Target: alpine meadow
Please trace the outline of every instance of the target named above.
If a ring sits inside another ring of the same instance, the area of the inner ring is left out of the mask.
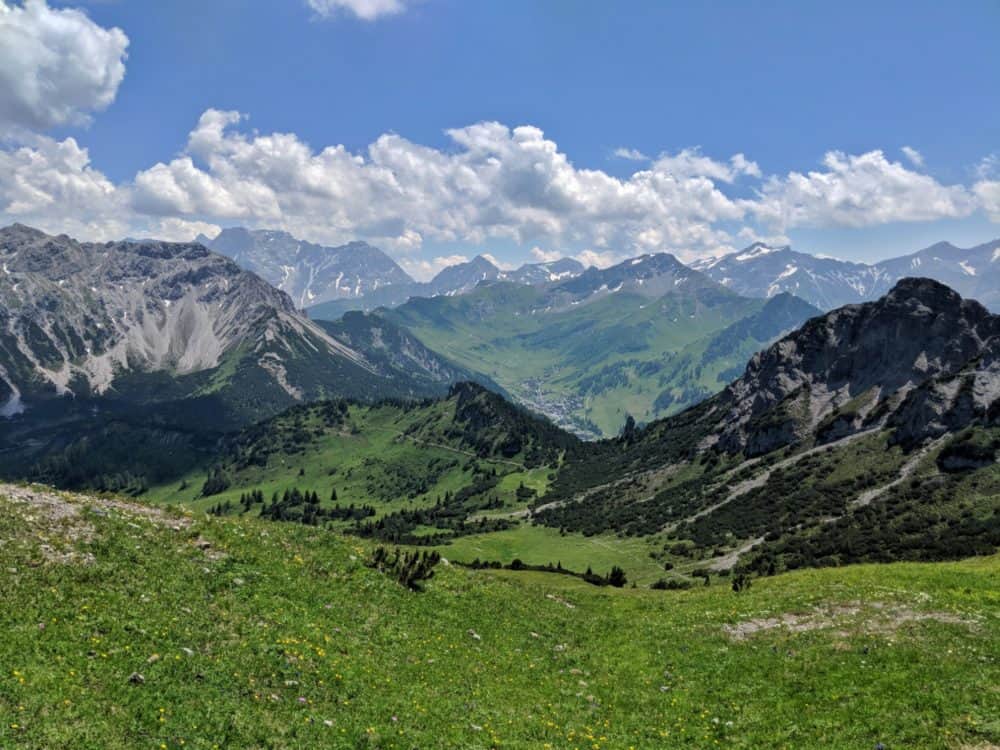
[[[645,749],[992,750],[1000,746],[1000,106],[995,3],[698,4],[628,0],[622,4],[427,0],[0,1],[0,750],[434,749],[641,750]]]

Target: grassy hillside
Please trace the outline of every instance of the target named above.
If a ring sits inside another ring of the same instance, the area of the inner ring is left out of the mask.
[[[710,403],[660,425],[631,444],[607,443],[588,446],[589,452],[564,466],[545,497],[538,501],[532,521],[562,532],[644,538],[653,548],[654,557],[673,566],[674,575],[747,568],[763,575],[801,567],[901,560],[939,560],[993,553],[1000,545],[1000,429],[975,426],[907,451],[893,441],[891,432],[874,430],[822,445],[810,440],[755,459],[692,451],[701,439],[699,411],[713,408]]]
[[[818,310],[786,294],[769,301],[745,299],[720,288],[679,288],[657,297],[626,291],[555,307],[551,293],[539,288],[497,283],[460,296],[414,299],[384,316],[408,329],[430,348],[457,363],[490,377],[518,400],[551,418],[561,426],[595,436],[617,434],[629,415],[642,422],[664,414],[672,414],[719,390],[742,370],[748,358],[781,332],[797,326]]]
[[[805,571],[758,580],[739,595],[723,585],[678,592],[596,588],[561,575],[466,570],[442,564],[420,594],[365,566],[372,547],[316,528],[244,518],[215,518],[8,487],[0,488],[0,563],[5,571],[0,602],[0,746],[7,748],[347,748],[660,748],[664,747],[793,748],[988,748],[1000,743],[1000,557],[945,564],[900,564]]]
[[[580,441],[475,384],[458,384],[445,399],[415,403],[387,402],[371,405],[332,401],[297,407],[224,440],[215,459],[189,471],[183,478],[155,486],[145,496],[148,500],[222,514],[245,514],[329,526],[363,536],[426,546],[446,544],[454,538],[517,527],[530,502],[544,494],[553,475],[568,453],[579,451]],[[304,496],[286,498],[286,492]],[[317,495],[310,503],[305,495]]]

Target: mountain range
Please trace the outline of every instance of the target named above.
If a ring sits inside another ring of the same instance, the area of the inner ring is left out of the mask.
[[[945,283],[966,297],[976,299],[993,310],[1000,310],[1000,239],[964,250],[946,242],[940,242],[911,254],[869,265],[802,253],[787,247],[755,243],[744,250],[720,257],[697,261],[691,265],[736,292],[750,297],[768,297],[781,292],[789,292],[826,311],[847,304],[873,300],[887,293],[897,281],[908,276],[923,276]]]
[[[383,251],[365,242],[357,241],[333,247],[303,241],[284,231],[233,227],[223,229],[214,239],[200,234],[194,241],[231,259],[244,269],[253,272],[272,285],[288,294],[298,309],[313,308],[311,314],[318,318],[335,319],[345,312],[356,310],[367,311],[383,306],[396,306],[413,297],[463,294],[482,282],[504,280],[522,284],[545,283],[579,274],[585,267],[570,257],[550,262],[530,263],[513,270],[503,270],[483,255],[444,268],[429,282],[417,282]]]
[[[430,281],[387,286],[356,299],[337,300],[313,306],[308,309],[310,316],[319,319],[335,319],[346,312],[353,310],[368,311],[383,307],[395,307],[415,298],[426,298],[461,295],[472,291],[481,284],[503,281],[521,285],[532,285],[548,283],[577,276],[584,271],[584,266],[574,259],[565,258],[549,262],[529,263],[512,270],[503,270],[483,255],[477,255],[471,260],[445,267]]]
[[[335,247],[327,247],[299,240],[287,232],[271,230],[252,230],[236,227],[224,229],[213,240],[201,234],[195,241],[233,260],[241,267],[254,273],[288,294],[299,309],[331,300],[360,298],[387,286],[413,284],[413,279],[384,252],[364,242],[358,241]]]
[[[226,256],[289,294],[298,308],[310,308],[310,316],[332,320],[351,310],[371,311],[380,307],[396,307],[415,297],[453,296],[471,291],[479,284],[501,280],[526,285],[546,284],[578,276],[585,270],[583,265],[570,257],[551,262],[525,264],[514,270],[503,270],[484,254],[443,269],[429,282],[415,282],[387,254],[361,241],[335,247],[325,247],[302,241],[283,231],[236,228],[225,229],[213,240],[202,235],[195,240]],[[725,256],[696,260],[689,265],[742,296],[767,298],[781,292],[788,292],[825,311],[847,304],[874,300],[888,292],[897,281],[913,274],[935,279],[997,311],[1000,307],[1000,239],[970,248],[960,248],[943,241],[911,254],[870,264],[840,260],[759,242]]]

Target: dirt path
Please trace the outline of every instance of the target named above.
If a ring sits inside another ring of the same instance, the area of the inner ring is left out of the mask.
[[[743,545],[742,547],[732,551],[721,557],[716,559],[708,565],[709,570],[716,571],[729,570],[733,568],[741,556],[763,542],[764,537],[760,536]]]
[[[898,477],[885,485],[862,492],[855,500],[851,502],[849,507],[862,507],[866,506],[892,488],[900,484],[910,477],[927,454],[941,444],[948,436],[946,435],[929,443],[922,448],[901,467]]]
[[[783,469],[793,465],[805,458],[833,447],[843,446],[878,432],[878,429],[870,429],[848,436],[836,441],[815,447],[787,458],[769,467],[759,474],[736,485],[724,499],[689,516],[664,526],[661,531],[669,533],[673,531],[683,523],[693,521],[710,514],[741,496],[754,489],[764,486],[776,470]],[[730,473],[743,469],[746,463],[733,469]],[[759,459],[750,459],[757,462]]]

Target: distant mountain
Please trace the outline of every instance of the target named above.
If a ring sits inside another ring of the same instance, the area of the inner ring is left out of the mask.
[[[155,429],[207,435],[264,418],[299,401],[336,396],[363,400],[436,396],[468,373],[436,357],[386,322],[366,339],[351,329],[352,345],[336,337],[349,331],[327,330],[298,313],[288,295],[199,244],[145,242],[81,243],[65,236],[53,237],[20,224],[0,230],[0,452],[20,456],[23,469],[31,457],[73,442],[115,420],[125,420],[131,429]]]
[[[902,278],[915,275],[931,278],[948,285],[965,297],[978,300],[991,309],[1000,310],[1000,239],[977,247],[962,249],[943,242],[912,254],[870,265],[814,256],[795,251],[786,246],[776,247],[757,242],[746,249],[719,258],[697,261],[691,266],[734,291],[747,296],[768,297],[781,292],[790,292],[823,309],[830,310],[842,305],[874,300],[885,294]]]
[[[571,278],[583,272],[584,268],[578,261],[568,258],[543,263],[525,264],[516,270],[503,271],[483,255],[478,255],[471,260],[444,268],[429,282],[395,285],[375,290],[358,299],[340,300],[317,305],[309,309],[309,314],[316,319],[335,320],[349,310],[371,310],[381,307],[396,307],[413,298],[445,296],[453,296],[470,292],[481,284],[500,281],[505,281],[521,285],[543,284]]]
[[[615,434],[629,416],[642,421],[677,411],[721,389],[753,352],[820,311],[786,294],[770,302],[742,298],[667,254],[646,255],[606,269],[591,268],[576,276],[531,287],[497,280],[461,295],[414,299],[383,315],[416,335],[426,345],[453,361],[489,376],[517,400],[579,434],[591,437]]]
[[[515,270],[502,272],[499,278],[511,282],[531,285],[548,283],[563,280],[577,276],[584,272],[585,268],[583,264],[573,258],[563,258],[555,261],[525,264]]]
[[[769,297],[782,292],[792,293],[823,309],[829,309],[874,298],[887,287],[884,271],[870,266],[827,258],[822,258],[794,251],[789,247],[773,247],[758,242],[743,250],[717,259],[702,260],[691,265],[723,285],[743,295],[754,297]]]
[[[230,258],[243,268],[255,273],[290,296],[299,309],[331,300],[359,298],[388,286],[413,284],[413,279],[384,252],[364,242],[355,242],[335,247],[327,247],[299,240],[287,232],[271,230],[250,230],[243,228],[227,228],[212,240],[202,235],[196,240],[208,248]]]
[[[907,276],[928,277],[947,285],[967,299],[974,299],[996,312],[1000,312],[1000,239],[964,250],[946,242],[941,242],[909,255],[881,262],[875,266],[882,272],[890,285]]]
[[[454,295],[469,291],[482,282],[498,280],[502,275],[501,270],[490,261],[481,255],[477,255],[472,260],[446,267],[420,290],[426,292],[423,296]]]

